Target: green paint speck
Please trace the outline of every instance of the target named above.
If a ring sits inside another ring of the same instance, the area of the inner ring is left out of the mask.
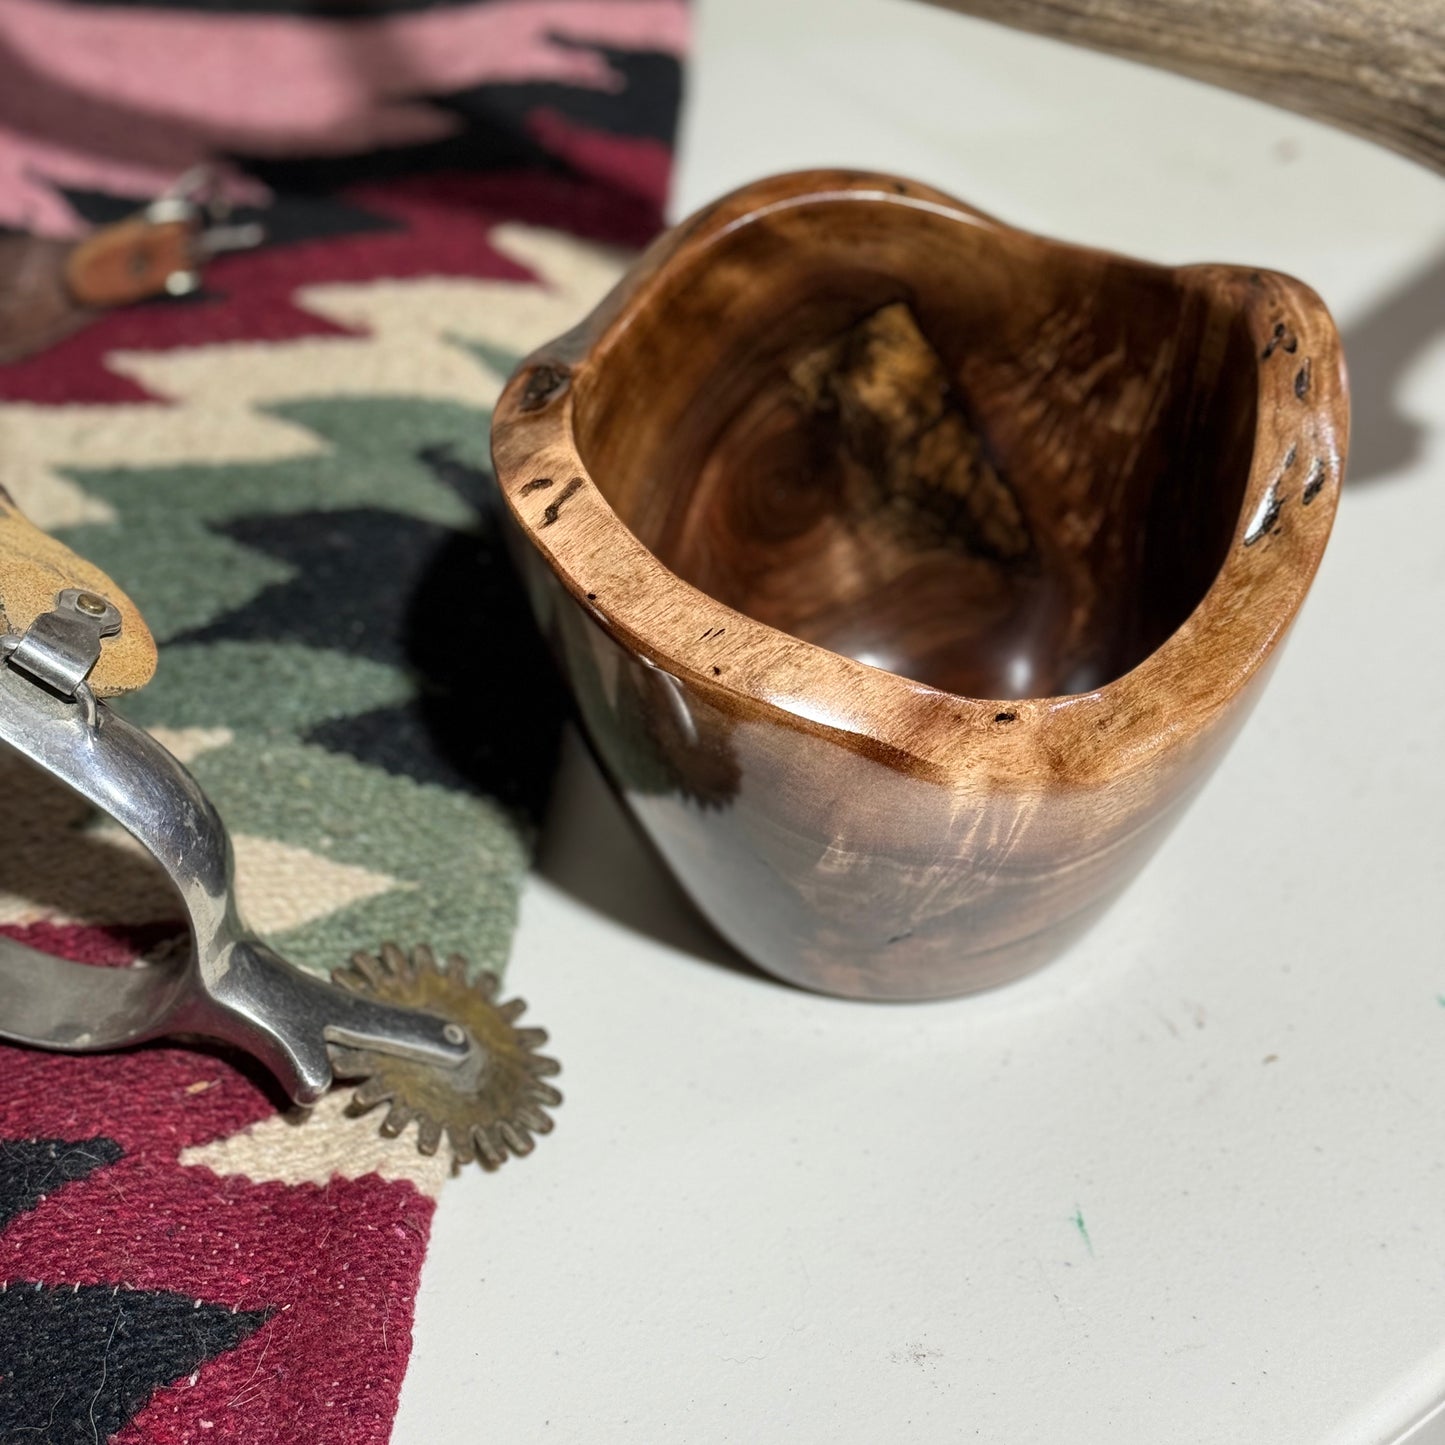
[[[1437,1003],[1443,1008],[1445,1008],[1445,994],[1437,994]]]
[[[1094,1251],[1090,1237],[1081,1209],[1077,1205],[1072,1220],[1088,1250],[1089,1256],[1094,1257]]]

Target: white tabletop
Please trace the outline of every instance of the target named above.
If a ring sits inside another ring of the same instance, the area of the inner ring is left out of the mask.
[[[398,1443],[710,1441],[1341,1442],[1396,1441],[1445,1397],[1445,218],[1445,182],[1362,143],[1252,101],[895,0],[703,0],[675,210],[680,214],[745,179],[810,163],[876,166],[920,177],[1016,224],[1165,261],[1232,260],[1289,270],[1314,284],[1336,311],[1354,376],[1356,439],[1343,504],[1321,577],[1263,701],[1213,781],[1120,904],[1061,961],[1019,984],[973,999],[906,1008],[813,998],[740,967],[691,915],[576,747],[571,748],[540,872],[527,889],[511,976],[566,1065],[557,1131],[527,1160],[448,1184],[437,1217],[396,1437]]]

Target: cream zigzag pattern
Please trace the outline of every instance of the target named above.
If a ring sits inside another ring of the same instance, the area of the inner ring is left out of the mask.
[[[386,1180],[406,1180],[428,1197],[436,1198],[452,1169],[446,1148],[431,1156],[420,1155],[411,1138],[387,1139],[379,1134],[377,1114],[352,1118],[345,1113],[351,1097],[347,1091],[333,1091],[308,1110],[296,1110],[268,1117],[234,1135],[181,1151],[179,1162],[184,1166],[206,1168],[221,1176],[243,1176],[255,1183],[276,1182],[294,1185],[324,1185],[335,1176],[354,1179],[373,1173]]]
[[[319,285],[298,291],[295,304],[367,335],[310,338],[278,343],[228,343],[155,353],[115,352],[107,364],[170,403],[55,407],[26,403],[0,403],[0,482],[32,520],[44,529],[114,519],[110,507],[62,474],[66,468],[145,466],[198,462],[266,461],[317,453],[326,444],[305,429],[260,412],[266,406],[318,396],[401,395],[492,406],[505,379],[454,342],[471,342],[515,353],[525,352],[577,322],[616,280],[624,264],[617,254],[549,230],[505,223],[491,233],[494,247],[537,277],[530,283],[450,277]]]
[[[78,796],[7,749],[0,747],[0,815],[4,821],[5,845],[0,851],[0,925],[26,925],[42,921],[58,924],[138,924],[174,920],[178,908],[168,882],[131,836],[114,825],[96,826],[93,812]],[[226,729],[157,729],[161,742],[187,763],[214,747],[224,746],[232,737]]]
[[[494,246],[537,278],[526,283],[446,277],[316,286],[297,294],[296,303],[365,335],[274,343],[232,343],[159,353],[115,353],[108,363],[171,403],[57,407],[0,403],[0,482],[37,524],[45,528],[112,519],[109,507],[63,474],[63,469],[268,460],[318,453],[327,443],[305,429],[261,413],[265,406],[317,396],[397,394],[489,407],[505,380],[457,342],[470,342],[512,353],[522,353],[570,326],[598,301],[623,268],[619,256],[555,232],[509,223],[493,231]],[[139,923],[171,918],[176,908],[168,888],[125,833],[92,819],[73,796],[0,749],[0,781],[12,846],[0,858],[0,923],[61,922]],[[399,880],[271,839],[235,837],[240,897],[252,924],[265,932],[283,932],[399,886]],[[224,728],[166,731],[163,741],[187,762],[232,740]],[[76,869],[77,850],[95,865]]]
[[[95,823],[88,807],[66,789],[8,752],[0,752],[0,786],[9,845],[0,859],[0,925],[26,925],[41,921],[57,924],[137,924],[174,921],[178,904],[161,874],[130,835],[110,822]],[[241,834],[234,836],[238,902],[248,923],[268,935],[302,926],[346,906],[408,884],[386,874],[335,861],[274,839]],[[156,729],[157,739],[186,764],[232,740],[225,728]]]

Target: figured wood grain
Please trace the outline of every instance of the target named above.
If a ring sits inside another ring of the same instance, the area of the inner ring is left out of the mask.
[[[558,653],[600,757],[679,879],[715,925],[753,960],[785,978],[834,993],[881,998],[935,997],[1001,982],[1047,959],[1091,920],[1147,857],[1239,727],[1305,594],[1331,530],[1349,423],[1338,335],[1319,298],[1291,278],[1239,266],[1160,267],[1044,240],[1005,226],[929,188],[873,174],[817,172],[762,181],[722,200],[658,241],[589,319],[524,362],[499,401],[492,432],[495,467],[538,618]]]
[[[1401,152],[1438,171],[1445,171],[1445,5],[1439,0],[931,0],[937,4],[1015,28],[1057,38],[1191,76],[1331,123]]]

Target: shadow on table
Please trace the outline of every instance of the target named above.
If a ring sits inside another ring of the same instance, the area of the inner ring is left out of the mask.
[[[537,856],[536,869],[547,880],[593,910],[664,945],[713,964],[765,977],[714,931],[688,899],[606,781],[575,729],[569,727],[564,734],[558,773]]]
[[[431,770],[425,780],[466,787],[501,804],[524,836],[540,834],[534,867],[541,875],[587,907],[663,944],[715,964],[752,971],[697,913],[602,777],[573,727],[563,728],[572,706],[506,550],[500,498],[489,471],[442,445],[421,450],[418,458],[478,511],[474,528],[446,531],[411,586],[405,611],[403,645],[407,665],[419,689],[410,731],[393,708],[386,733],[402,756],[387,759],[393,768],[415,774],[424,761]]]
[[[1445,330],[1445,255],[1443,251],[1435,260],[1396,289],[1379,306],[1347,328],[1342,341],[1350,378],[1352,423],[1347,483],[1369,483],[1399,472],[1417,459],[1425,445],[1425,428],[1397,408],[1399,388],[1411,366]]]

